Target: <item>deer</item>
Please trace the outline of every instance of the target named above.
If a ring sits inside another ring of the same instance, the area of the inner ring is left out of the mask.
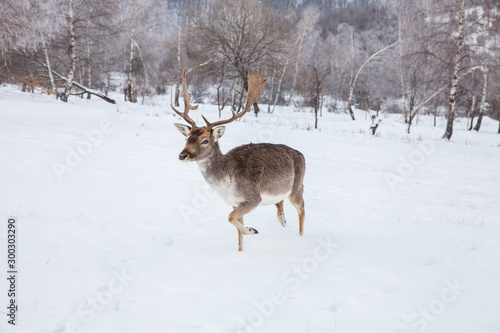
[[[225,132],[226,125],[240,118],[248,112],[252,105],[258,102],[264,89],[265,80],[262,80],[264,69],[261,67],[258,73],[254,74],[248,66],[248,87],[247,98],[243,110],[238,113],[231,109],[232,117],[210,123],[202,114],[206,126],[198,126],[188,115],[190,111],[197,110],[199,105],[192,106],[190,101],[191,95],[188,91],[187,84],[187,73],[185,68],[182,77],[184,105],[184,112],[182,113],[170,105],[177,115],[184,119],[189,125],[175,123],[174,126],[187,138],[185,146],[178,156],[180,160],[186,162],[197,162],[199,169],[209,186],[229,205],[233,208],[228,217],[229,222],[237,228],[238,234],[238,251],[243,251],[243,235],[251,235],[258,234],[257,229],[244,226],[244,216],[252,211],[257,207],[263,205],[276,205],[279,223],[284,227],[286,223],[284,212],[284,201],[287,197],[298,213],[299,219],[299,235],[303,235],[305,212],[303,193],[304,189],[303,181],[305,173],[305,159],[302,153],[285,145],[268,143],[248,144],[239,146],[223,154],[220,149],[219,140]]]

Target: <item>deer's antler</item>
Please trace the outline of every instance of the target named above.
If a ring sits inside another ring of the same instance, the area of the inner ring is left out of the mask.
[[[198,109],[198,105],[194,106],[191,105],[190,101],[191,93],[188,92],[187,87],[187,74],[186,69],[184,69],[182,78],[183,88],[183,95],[185,107],[184,113],[182,113],[175,109],[173,105],[171,103],[170,105],[172,109],[188,123],[193,127],[191,128],[195,128],[197,127],[195,123],[188,115],[189,111]]]
[[[267,80],[262,80],[264,70],[265,69],[261,67],[258,73],[254,74],[250,67],[247,67],[248,71],[248,90],[247,97],[244,109],[240,113],[236,114],[232,108],[232,117],[228,119],[224,120],[218,121],[211,123],[202,115],[202,117],[206,123],[207,131],[217,126],[233,122],[235,120],[243,116],[249,110],[251,106],[259,100],[264,89],[264,85]]]

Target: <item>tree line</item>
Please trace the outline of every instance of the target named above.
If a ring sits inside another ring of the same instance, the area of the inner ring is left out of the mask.
[[[500,4],[494,0],[426,0],[418,1],[348,0],[306,0],[299,2],[280,0],[170,0],[50,0],[46,1],[2,0],[0,4],[0,82],[18,82],[26,91],[38,87],[65,102],[74,95],[89,98],[96,96],[114,102],[108,91],[119,91],[125,100],[131,102],[145,102],[154,95],[163,94],[172,88],[173,104],[178,106],[182,69],[195,73],[190,84],[194,102],[209,101],[218,105],[221,113],[224,108],[241,109],[247,87],[246,65],[257,70],[261,66],[266,69],[267,84],[259,107],[255,106],[255,112],[273,112],[276,105],[295,105],[298,109],[312,110],[317,118],[321,110],[350,113],[354,121],[353,107],[403,114],[409,133],[415,116],[424,113],[447,116],[448,123],[444,137],[449,139],[453,132],[453,121],[456,116],[467,116],[470,130],[479,130],[483,114],[500,120],[500,52],[498,41],[500,34]]]

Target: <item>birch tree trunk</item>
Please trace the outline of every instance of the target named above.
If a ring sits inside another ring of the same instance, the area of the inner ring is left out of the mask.
[[[293,79],[292,90],[290,98],[290,100],[292,99],[294,94],[295,94],[296,84],[297,79],[299,62],[302,50],[305,37],[305,36],[310,25],[312,20],[308,19],[305,23],[302,31],[299,37],[296,42],[296,45],[298,45],[297,52],[295,60],[295,65]]]
[[[408,117],[406,105],[406,92],[404,80],[404,71],[403,60],[402,37],[401,23],[402,17],[401,19],[402,11],[400,6],[400,8],[398,18],[398,34],[399,48],[400,70],[400,76],[401,92],[403,104],[403,113],[405,118],[405,122],[408,122]]]
[[[315,88],[314,105],[315,123],[315,127],[313,128],[317,129],[318,127],[318,119],[319,103],[321,91],[321,82],[319,78],[318,73],[316,68],[314,68],[314,72],[316,77],[316,81],[315,83],[316,87]]]
[[[129,70],[127,78],[126,86],[125,91],[125,101],[136,102],[136,73],[137,69],[134,63],[136,57],[135,50],[136,45],[135,38],[135,31],[137,27],[138,21],[138,16],[140,12],[139,4],[138,0],[134,0],[132,8],[134,12],[133,18],[128,22],[131,27],[129,37],[130,41],[129,60]],[[122,22],[123,25],[127,23]]]
[[[65,90],[61,96],[61,100],[64,102],[67,102],[72,88],[74,77],[74,73],[76,66],[76,42],[74,24],[74,0],[69,0],[69,13],[68,13],[70,28],[70,68],[67,77],[68,79],[66,85]]]
[[[272,109],[271,113],[273,113],[279,97],[280,91],[281,93],[281,88],[284,77],[289,60],[289,58],[290,52],[286,57],[284,66],[279,80],[276,94],[273,105],[273,109]]]
[[[292,88],[291,97],[290,95],[290,99],[291,101],[295,93],[296,88],[296,84],[298,72],[298,67],[301,53],[302,49],[303,43],[304,38],[299,38],[298,43],[298,49],[296,57],[294,72]]]
[[[350,85],[347,109],[353,121],[355,120],[355,117],[352,109],[353,97],[354,87],[355,83],[354,74],[354,56],[355,58],[354,51],[354,28],[351,27],[351,62],[350,81]]]
[[[461,67],[461,61],[463,45],[464,33],[465,16],[466,0],[462,0],[461,8],[459,14],[459,22],[457,43],[457,47],[455,55],[453,76],[452,76],[450,92],[449,96],[449,106],[447,124],[446,130],[443,136],[443,138],[450,140],[453,133],[453,125],[455,114],[457,89],[459,81],[459,74]]]
[[[129,67],[129,71],[127,80],[126,95],[126,100],[130,101],[130,102],[134,103],[136,102],[135,93],[135,66],[134,68],[135,51],[134,30],[133,28],[130,37],[130,46]]]
[[[180,73],[181,70],[181,31],[178,32],[177,41],[177,66]],[[175,106],[179,106],[179,99],[180,91],[179,84],[179,80],[176,81],[175,90],[175,95],[174,104]]]
[[[90,37],[90,27],[91,19],[93,11],[93,6],[91,2],[89,12],[89,16],[87,19],[86,33],[87,41],[87,72],[87,86],[92,89],[92,78],[91,74],[92,66],[91,56]],[[87,99],[91,99],[91,95],[89,92],[87,95]]]
[[[51,64],[45,39],[45,38],[41,33],[41,37],[42,47],[44,53],[48,71],[49,73],[49,77],[51,85],[51,87],[57,99],[59,98],[59,95],[56,86],[54,77],[52,71]]]
[[[146,90],[142,90],[141,89],[142,93],[144,99],[144,94],[149,96],[150,92],[149,87],[150,87],[148,69],[146,66],[146,63],[142,55],[141,49],[136,41],[134,39],[134,43],[138,53],[139,57],[141,60],[142,66],[143,64],[145,82],[144,84],[146,88],[144,89]],[[137,67],[136,70],[137,72]]]
[[[486,61],[483,71],[483,89],[480,107],[478,118],[474,130],[478,132],[481,126],[482,119],[484,111],[487,92],[488,80],[488,66]]]

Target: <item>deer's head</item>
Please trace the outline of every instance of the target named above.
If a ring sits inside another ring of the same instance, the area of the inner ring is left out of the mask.
[[[176,128],[184,135],[187,137],[186,144],[184,148],[179,155],[179,159],[183,161],[200,161],[210,157],[214,152],[215,145],[218,145],[217,140],[223,135],[225,130],[225,126],[221,126],[212,129],[208,129],[207,126],[199,127],[191,127],[186,125],[175,123]]]
[[[255,103],[259,100],[264,88],[265,80],[262,80],[264,69],[260,68],[259,72],[255,75],[248,66],[248,90],[247,99],[243,111],[237,114],[232,110],[232,117],[228,119],[218,121],[211,123],[202,115],[202,117],[207,126],[198,127],[194,121],[188,115],[189,111],[198,109],[198,105],[192,106],[190,102],[191,95],[187,89],[187,74],[185,69],[183,73],[183,94],[185,107],[185,111],[182,113],[177,110],[171,105],[172,109],[187,122],[191,126],[177,123],[174,124],[179,131],[187,138],[185,147],[179,155],[179,159],[185,161],[201,161],[211,157],[218,148],[218,141],[225,132],[225,124],[230,123],[243,116],[250,108]]]

